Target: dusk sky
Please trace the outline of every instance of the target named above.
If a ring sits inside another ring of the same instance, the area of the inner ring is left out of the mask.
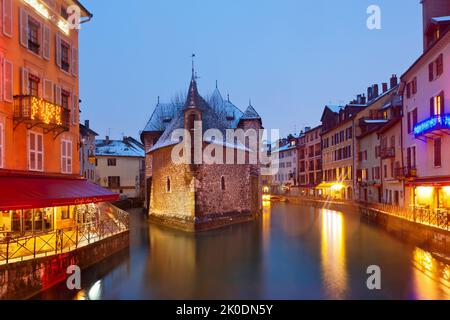
[[[395,73],[400,76],[422,52],[422,25],[420,0],[347,0],[343,1],[325,0],[251,0],[241,1],[219,0],[132,0],[126,1],[84,0],[83,4],[94,14],[93,20],[82,27],[80,44],[82,120],[89,119],[92,127],[101,137],[109,133],[112,138],[121,138],[122,134],[138,137],[154,109],[158,96],[169,103],[176,93],[188,91],[191,68],[191,54],[196,53],[196,68],[200,93],[205,96],[214,91],[216,79],[224,99],[229,92],[231,101],[242,110],[247,107],[249,99],[262,118],[265,128],[279,128],[284,135],[307,126],[314,126],[319,124],[324,105],[331,103],[346,103],[360,93],[365,93],[368,86],[374,83],[389,82],[390,75]],[[366,27],[367,7],[373,3],[381,7],[382,30],[370,30]]]

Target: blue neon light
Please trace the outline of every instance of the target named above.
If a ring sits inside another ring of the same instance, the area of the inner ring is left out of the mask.
[[[416,137],[418,137],[435,130],[442,129],[450,129],[450,114],[446,114],[444,115],[434,116],[423,121],[415,125],[413,130],[415,138]]]

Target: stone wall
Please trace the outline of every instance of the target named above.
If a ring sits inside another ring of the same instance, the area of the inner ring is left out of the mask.
[[[123,250],[129,246],[129,232],[125,232],[120,234],[78,249],[71,252],[33,260],[29,260],[0,266],[0,299],[27,299],[67,279],[66,271],[68,266],[76,265],[84,269],[114,254]]]
[[[199,185],[196,192],[197,217],[213,214],[242,213],[250,213],[251,209],[250,165],[233,165],[203,165],[196,175]],[[221,187],[221,179],[223,176],[225,183],[225,191]]]
[[[181,218],[189,217],[193,218],[195,214],[195,192],[193,175],[190,165],[183,164],[179,165],[173,163],[171,157],[171,147],[160,149],[153,153],[153,174],[150,207],[150,215],[157,215],[177,216]],[[167,179],[170,178],[170,192],[167,191]]]

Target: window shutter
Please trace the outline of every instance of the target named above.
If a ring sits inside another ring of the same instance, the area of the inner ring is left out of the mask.
[[[67,143],[66,141],[67,153],[66,151],[67,156],[67,160],[66,164],[67,168],[67,173],[71,174],[72,172],[72,143],[73,142],[69,141]]]
[[[434,108],[434,97],[433,97],[431,98],[430,99],[430,117],[433,117],[435,115]]]
[[[2,13],[2,19],[3,33],[5,36],[12,37],[12,27],[13,29],[12,21],[13,17],[12,4],[12,0],[3,0]]]
[[[61,39],[59,35],[60,34],[56,34],[56,63],[61,69]]]
[[[66,154],[67,156],[66,149],[66,142],[65,140],[61,140],[61,171],[62,173],[66,173],[67,172],[66,163]]]
[[[437,75],[441,75],[443,72],[443,54],[440,54],[437,60]]]
[[[433,69],[433,64],[435,63],[430,63],[429,66],[429,80],[430,82],[433,81],[434,76]]]
[[[45,60],[50,60],[50,47],[51,35],[50,28],[45,24],[43,24],[42,31],[42,38],[43,46],[42,55]]]
[[[4,59],[2,55],[0,53],[0,101],[3,101],[4,92],[3,87],[4,89]]]
[[[9,102],[13,102],[13,63],[7,60],[4,60],[4,78],[3,82],[4,88],[3,96],[5,101]]]
[[[61,106],[62,103],[61,98],[61,87],[57,85],[55,85],[55,94],[54,103],[59,106]]]
[[[75,78],[78,74],[78,49],[73,47],[72,48],[72,73]]]
[[[44,99],[50,102],[54,102],[53,87],[53,82],[47,79],[44,79],[44,88],[43,93]]]
[[[27,48],[28,48],[28,15],[25,9],[21,7],[20,12],[20,41],[21,45]]]
[[[37,155],[36,160],[37,158],[37,170],[42,171],[43,169],[44,164],[42,163],[44,162],[43,155],[43,147],[44,149],[43,142],[43,135],[39,134],[35,136],[38,138],[37,139],[36,143],[37,143],[36,147],[37,151]]]
[[[76,95],[72,95],[72,122],[74,125],[78,124],[78,117],[79,111],[78,102],[79,104],[78,96]]]
[[[29,89],[29,72],[26,68],[22,67],[21,69],[22,91],[22,95],[28,95],[30,94]]]

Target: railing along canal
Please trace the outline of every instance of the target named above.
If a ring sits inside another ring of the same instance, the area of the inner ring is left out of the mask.
[[[116,235],[129,230],[129,218],[128,213],[108,203],[103,203],[98,205],[101,212],[98,218],[91,222],[81,224],[71,227],[46,232],[21,235],[10,232],[0,232],[0,265],[8,264],[16,262],[44,257],[72,251],[76,249]]]

